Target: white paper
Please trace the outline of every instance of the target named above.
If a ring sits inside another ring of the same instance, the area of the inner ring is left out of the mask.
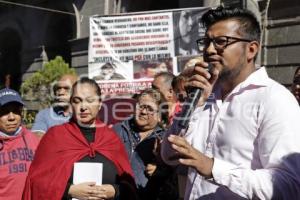
[[[81,162],[77,162],[79,163],[74,163],[73,183],[73,184],[77,184],[85,182],[96,182],[96,185],[101,185],[102,183],[102,176],[103,164],[101,163],[97,163]]]
[[[103,163],[98,163],[80,162],[76,162],[74,163],[73,178],[73,184],[77,184],[85,182],[96,182],[96,185],[102,185]],[[76,200],[74,197],[72,200]]]

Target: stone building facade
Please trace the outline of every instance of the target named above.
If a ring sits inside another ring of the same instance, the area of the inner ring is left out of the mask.
[[[43,52],[47,54],[48,59],[53,59],[56,55],[60,55],[80,74],[87,73],[87,63],[89,28],[89,17],[93,15],[104,15],[142,11],[193,7],[218,5],[221,2],[217,0],[161,0],[159,2],[151,0],[52,0],[12,0],[0,2],[0,85],[5,84],[5,80],[10,79],[10,84],[12,88],[18,89],[21,82],[42,66],[43,59],[45,59]],[[300,58],[299,54],[300,50],[300,4],[299,0],[262,0],[258,1],[250,0],[239,0],[229,1],[222,0],[221,3],[230,4],[237,6],[250,7],[257,10],[257,15],[261,17],[264,28],[263,44],[261,54],[261,64],[266,66],[271,77],[286,85],[290,84],[295,67],[300,65]]]

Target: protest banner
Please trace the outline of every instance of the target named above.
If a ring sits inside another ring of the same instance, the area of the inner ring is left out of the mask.
[[[198,48],[195,41],[205,33],[199,23],[199,19],[208,8],[193,8],[195,9],[173,10],[150,12],[144,12],[110,16],[92,16],[90,19],[89,61],[89,68],[88,66],[89,77],[95,79],[99,84],[103,94],[108,95],[122,95],[135,94],[144,89],[151,87],[151,83],[155,74],[165,70],[175,74],[183,67],[177,67],[177,61],[176,57],[201,55],[202,53]]]

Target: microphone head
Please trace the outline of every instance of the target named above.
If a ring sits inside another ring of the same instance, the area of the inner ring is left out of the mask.
[[[201,96],[204,89],[192,87],[187,89],[187,97],[182,107],[182,111],[180,117],[181,117],[180,120],[179,125],[183,128],[181,129],[186,129],[188,125],[192,112],[194,111]],[[208,65],[207,69],[210,73],[212,66],[209,62]]]

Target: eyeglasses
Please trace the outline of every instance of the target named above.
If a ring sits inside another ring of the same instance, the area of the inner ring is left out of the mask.
[[[213,38],[205,37],[201,38],[196,41],[198,46],[199,50],[203,50],[203,46],[204,48],[209,46],[211,42],[212,42],[215,49],[218,50],[223,50],[228,47],[228,46],[237,42],[250,42],[254,41],[252,40],[241,38],[226,36],[220,36]]]
[[[158,112],[158,110],[156,110],[152,107],[149,105],[144,105],[146,104],[142,105],[138,104],[137,103],[136,108],[140,111],[146,110],[147,113],[153,115],[153,114]]]

